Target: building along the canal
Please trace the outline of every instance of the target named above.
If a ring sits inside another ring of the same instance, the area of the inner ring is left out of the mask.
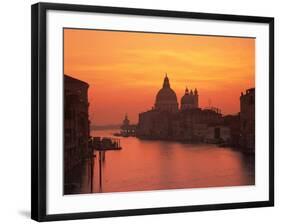
[[[91,150],[88,146],[89,137],[90,133],[89,127],[90,121],[89,123],[88,110],[89,106],[88,97],[88,91],[89,85],[85,82],[74,78],[64,74],[64,169],[65,173],[69,172],[73,168],[80,163],[85,157],[89,156]]]
[[[241,92],[240,101],[240,128],[241,136],[240,143],[243,148],[247,151],[251,151],[250,152],[254,151],[255,147],[255,88],[251,88],[251,89],[246,90],[246,93]]]

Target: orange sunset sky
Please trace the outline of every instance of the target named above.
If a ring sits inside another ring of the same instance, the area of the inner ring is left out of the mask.
[[[235,114],[239,112],[239,98],[242,91],[255,86],[255,38],[242,38],[207,36],[164,34],[89,30],[69,29],[64,29],[64,73],[73,77],[87,82],[90,86],[88,94],[90,105],[89,113],[92,124],[98,125],[113,124],[120,124],[127,112],[131,122],[136,123],[138,119],[138,114],[151,109],[154,104],[156,95],[162,84],[166,72],[170,80],[171,88],[176,92],[179,104],[184,93],[186,85],[189,89],[197,88],[199,93],[199,106],[203,108],[209,105],[220,108],[223,114]]]

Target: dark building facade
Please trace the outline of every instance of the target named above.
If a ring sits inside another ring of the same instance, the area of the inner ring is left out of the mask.
[[[223,120],[219,109],[213,108],[203,109],[199,108],[199,95],[197,89],[189,91],[186,87],[185,93],[181,99],[181,104],[179,110],[176,93],[171,88],[167,73],[164,79],[163,86],[156,95],[155,106],[152,110],[139,114],[139,120],[136,132],[137,137],[147,139],[151,139],[174,140],[192,142],[224,142],[229,141],[230,135],[229,128],[223,125]]]
[[[85,157],[89,155],[90,151],[88,144],[90,134],[88,110],[89,106],[88,97],[88,91],[89,85],[85,82],[71,77],[67,75],[64,75],[64,168],[65,172],[69,171],[81,162]]]
[[[223,124],[228,127],[229,127],[230,131],[230,145],[236,147],[240,147],[240,140],[241,136],[240,127],[240,113],[236,114],[238,115],[227,115],[223,117]]]
[[[241,136],[240,141],[241,147],[248,151],[253,151],[255,147],[255,88],[247,89],[245,93],[242,92],[240,98],[240,128]]]

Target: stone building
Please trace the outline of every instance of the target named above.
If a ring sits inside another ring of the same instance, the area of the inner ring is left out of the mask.
[[[80,163],[83,159],[85,157],[89,155],[90,151],[88,144],[90,134],[89,123],[90,125],[88,114],[89,103],[88,102],[88,91],[89,85],[85,82],[71,77],[67,75],[64,75],[64,169],[66,172],[70,170]]]
[[[156,94],[155,107],[148,111],[139,114],[139,120],[136,132],[137,137],[147,139],[151,139],[174,140],[192,142],[202,142],[207,141],[207,137],[211,138],[213,142],[217,141],[217,142],[228,139],[230,134],[223,125],[223,120],[219,109],[213,108],[203,109],[199,108],[199,95],[197,89],[189,91],[186,87],[185,93],[181,100],[180,111],[178,108],[178,104],[177,97],[170,85],[167,73],[164,80],[162,89]],[[217,124],[216,129],[210,128]],[[218,133],[216,136],[215,132]]]
[[[247,89],[245,93],[242,92],[240,98],[240,128],[241,136],[240,141],[241,147],[248,151],[254,151],[255,145],[255,88]]]

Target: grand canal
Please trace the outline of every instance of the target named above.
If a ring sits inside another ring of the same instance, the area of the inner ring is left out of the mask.
[[[122,150],[110,151],[101,154],[101,163],[99,163],[99,153],[97,152],[91,163],[90,161],[86,161],[83,166],[73,172],[73,180],[71,180],[76,186],[72,193],[111,192],[119,192],[149,190],[192,188],[217,187],[224,186],[251,185],[255,184],[255,172],[254,155],[246,155],[236,150],[226,147],[219,147],[215,145],[207,144],[185,144],[176,142],[141,140],[134,137],[119,137],[121,141]],[[117,130],[107,130],[105,131],[93,131],[92,136],[114,137],[113,134]]]

